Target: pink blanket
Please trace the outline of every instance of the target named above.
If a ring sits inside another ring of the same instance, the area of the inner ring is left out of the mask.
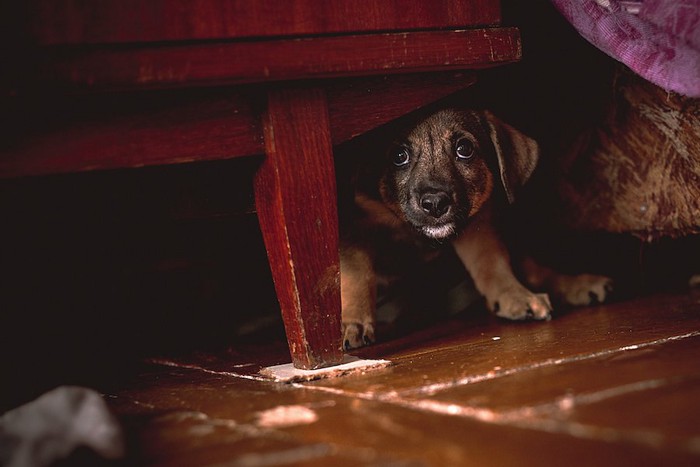
[[[691,97],[700,97],[700,0],[656,0],[630,1],[608,0],[551,0],[555,6],[583,37],[610,56],[623,63],[639,75],[665,89]]]

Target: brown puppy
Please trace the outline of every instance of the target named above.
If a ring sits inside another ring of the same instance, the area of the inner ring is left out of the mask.
[[[529,177],[537,164],[538,148],[536,142],[486,112],[442,110],[420,122],[395,144],[388,154],[378,179],[375,192],[358,192],[355,197],[359,215],[350,238],[341,241],[341,288],[344,346],[349,349],[374,342],[374,313],[377,282],[401,273],[407,261],[419,260],[436,252],[440,244],[451,245],[471,276],[478,291],[485,297],[488,307],[500,317],[518,320],[530,317],[540,320],[549,318],[552,309],[548,295],[533,293],[517,280],[511,267],[509,252],[499,238],[493,220],[498,205],[513,201],[515,192]],[[600,276],[563,276],[528,259],[523,266],[526,278],[535,286],[547,288],[564,302],[577,305],[586,304],[593,298],[603,302],[610,288],[610,279]]]

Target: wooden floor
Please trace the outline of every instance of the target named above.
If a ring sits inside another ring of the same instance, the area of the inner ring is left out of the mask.
[[[399,335],[354,354],[364,358],[389,359],[389,367],[313,381],[290,383],[273,382],[259,375],[261,368],[288,360],[283,340],[273,339],[213,353],[153,358],[138,374],[106,391],[106,399],[127,429],[129,452],[125,465],[209,466],[285,466],[290,465],[351,466],[439,466],[700,465],[700,293],[684,291],[631,299],[613,304],[572,310],[548,322],[511,323],[499,320],[481,311],[458,314],[422,330]]]

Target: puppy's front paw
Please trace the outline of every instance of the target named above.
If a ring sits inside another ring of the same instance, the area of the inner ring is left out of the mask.
[[[604,302],[609,296],[613,289],[613,281],[609,277],[589,274],[583,274],[574,276],[562,276],[558,278],[553,291],[564,303],[575,306],[579,306],[592,305]]]
[[[375,342],[374,323],[372,322],[368,321],[363,323],[353,322],[342,322],[343,346],[344,350],[349,350],[371,344]]]
[[[499,317],[515,320],[521,320],[531,318],[538,320],[549,320],[551,317],[552,306],[547,294],[536,294],[531,292],[523,287],[518,287],[509,289],[499,295],[492,301],[491,308]]]

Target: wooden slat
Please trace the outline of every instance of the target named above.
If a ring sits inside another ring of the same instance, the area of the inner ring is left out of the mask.
[[[328,88],[329,111],[334,144],[340,144],[412,111],[470,86],[476,82],[476,74],[468,72],[460,73],[446,72],[411,75],[397,75],[349,80],[335,84],[331,83]]]
[[[0,143],[0,178],[181,163],[193,161],[218,160],[264,153],[263,135],[256,103],[261,90],[255,88],[223,92],[219,97],[198,99],[193,103],[190,99],[168,93],[159,98],[165,104],[152,106],[145,105],[141,94],[125,95],[119,105],[133,108],[115,116],[114,102],[96,106],[97,110],[80,112],[83,116],[80,120],[53,125],[51,129],[24,136],[11,135]],[[328,83],[328,100],[333,144],[339,144],[406,113],[471,85],[475,79],[473,74],[448,72],[435,74],[401,75],[332,81]]]
[[[201,85],[230,84],[382,74],[481,68],[517,61],[521,56],[519,32],[514,28],[494,28],[490,29],[426,31],[421,32],[336,36],[245,42],[210,43],[172,46],[137,46],[121,48],[85,49],[50,50],[43,63],[44,75],[80,89],[96,90],[171,87]]]
[[[274,90],[269,93],[268,111],[265,121],[266,158],[255,177],[256,207],[282,314],[293,363],[297,368],[312,369],[338,364],[342,360],[340,328],[340,276],[338,252],[338,222],[336,209],[336,190],[332,146],[325,93],[318,89],[296,89],[294,90]]]
[[[493,25],[500,21],[499,2],[487,0],[453,1],[447,0],[239,0],[104,0],[97,1],[65,0],[28,0],[31,4],[35,40],[41,45],[123,43],[226,39],[252,37],[264,37],[441,28]]]
[[[229,94],[216,100],[206,99],[200,102],[175,105],[158,110],[136,110],[120,116],[113,116],[109,107],[88,114],[73,123],[55,122],[48,131],[23,136],[17,141],[0,143],[0,177],[39,175],[189,162],[197,160],[214,160],[231,158],[237,155],[262,154],[262,132],[258,117],[251,107],[252,101],[242,94]],[[131,96],[136,102],[144,96]]]

